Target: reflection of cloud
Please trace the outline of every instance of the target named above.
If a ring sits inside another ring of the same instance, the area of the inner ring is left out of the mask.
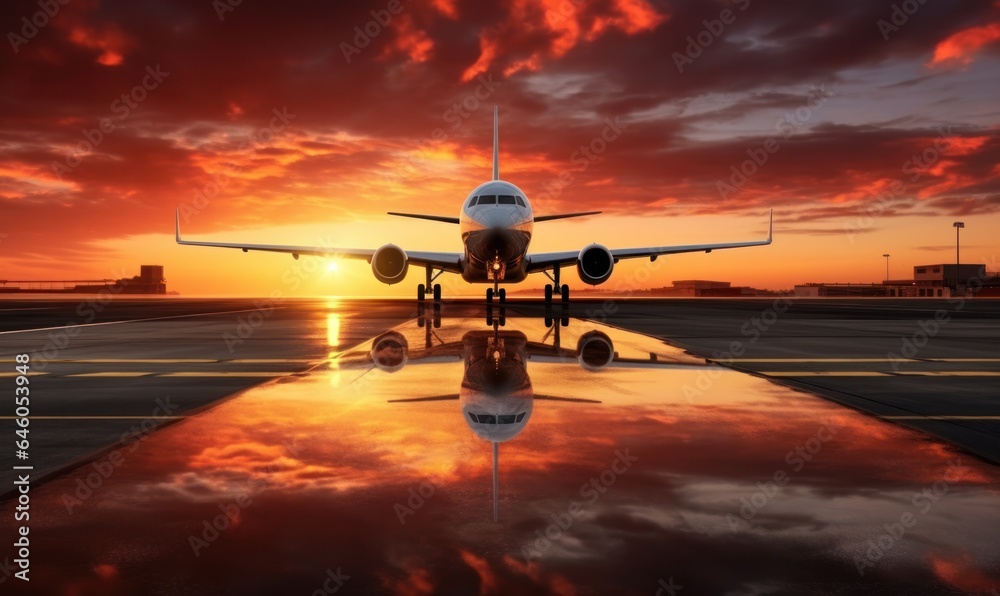
[[[843,580],[851,571],[850,557],[873,531],[911,507],[912,495],[941,479],[956,450],[916,432],[726,369],[696,404],[688,404],[679,388],[697,378],[702,365],[589,373],[576,365],[530,364],[535,390],[601,400],[601,404],[538,401],[526,430],[501,450],[500,523],[491,523],[491,449],[470,431],[457,402],[386,403],[399,396],[437,395],[461,383],[463,362],[410,364],[396,373],[367,372],[362,389],[351,382],[368,354],[364,347],[341,358],[342,383],[334,386],[321,367],[293,382],[265,384],[198,416],[157,432],[70,517],[60,499],[93,470],[86,466],[39,488],[32,501],[46,523],[36,529],[49,554],[37,568],[48,593],[64,593],[85,573],[89,593],[108,593],[111,580],[120,593],[150,593],[149,586],[172,586],[178,577],[196,577],[206,592],[231,583],[235,564],[248,574],[265,574],[274,585],[293,585],[323,569],[341,566],[358,593],[390,590],[417,595],[453,589],[462,593],[634,593],[646,591],[660,574],[683,568],[706,594],[763,585],[796,586]],[[947,500],[919,522],[892,563],[872,570],[875,581],[940,586],[982,573],[985,565],[961,554],[991,552],[995,541],[997,469],[964,457],[965,474],[949,485]],[[602,473],[624,448],[639,459],[555,539],[558,544],[527,564],[520,549],[584,498],[580,486]],[[242,491],[263,479],[267,487],[198,561],[186,543]],[[792,479],[750,520],[749,527],[734,535],[725,519],[780,469]],[[673,353],[659,342],[607,329],[621,355]],[[814,436],[825,423],[835,434],[798,472],[791,469],[787,454]],[[97,565],[116,565],[117,579],[99,579],[90,572]],[[409,492],[427,481],[434,494],[419,501]],[[393,510],[401,502],[414,510],[402,525]],[[83,546],[63,536],[100,536]],[[409,345],[418,345],[424,331],[412,329]]]

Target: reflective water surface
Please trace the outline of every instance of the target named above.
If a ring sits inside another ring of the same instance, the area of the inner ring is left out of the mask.
[[[439,329],[413,321],[316,365],[310,372],[254,388],[201,415],[182,421],[120,449],[114,464],[106,455],[32,492],[32,589],[44,594],[218,594],[295,593],[628,594],[987,593],[1000,586],[999,470],[928,437],[758,378],[714,367],[651,338],[575,319],[565,327],[546,328],[542,320],[509,318],[493,329],[479,319],[445,320]],[[340,323],[335,313],[317,319],[335,346]],[[6,502],[0,513],[10,520],[14,503]]]

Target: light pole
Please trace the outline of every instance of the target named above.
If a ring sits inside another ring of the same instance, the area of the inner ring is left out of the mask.
[[[958,289],[960,277],[960,230],[964,228],[965,226],[964,222],[957,221],[952,224],[956,229],[956,274],[955,287]]]
[[[887,282],[889,279],[889,260],[890,254],[886,253],[882,255],[886,260],[886,276],[885,278]]]

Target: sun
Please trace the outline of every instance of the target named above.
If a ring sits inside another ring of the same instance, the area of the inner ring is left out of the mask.
[[[338,265],[335,261],[331,261],[329,262],[328,262],[326,267],[326,271],[332,273],[337,271],[338,269]]]

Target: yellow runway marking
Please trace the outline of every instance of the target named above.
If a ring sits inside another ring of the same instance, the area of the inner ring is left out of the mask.
[[[307,364],[321,360],[321,358],[313,360],[309,359],[235,359],[231,360],[209,359],[158,359],[152,358],[146,359],[109,358],[107,359],[55,359],[46,361],[50,363],[110,364],[126,364],[130,363],[153,364],[253,364],[284,363]],[[0,359],[0,363],[13,363],[14,359]]]
[[[866,377],[889,376],[889,373],[873,371],[777,371],[773,372],[767,371],[758,371],[759,373],[767,376],[784,377],[805,377],[816,376],[839,377]]]
[[[27,417],[31,420],[144,420],[148,419],[157,420],[170,420],[186,418],[188,416],[88,416],[84,415],[76,416],[71,415],[59,416],[40,416],[32,415]],[[0,420],[12,420],[17,418],[10,416],[0,416]]]
[[[896,372],[882,371],[755,371],[760,374],[775,377],[903,377],[907,376],[918,377],[926,376],[943,377],[991,377],[1000,376],[1000,371],[900,371]]]
[[[155,373],[143,372],[95,372],[91,373],[79,373],[62,375],[66,377],[141,377],[150,375]]]
[[[975,416],[960,416],[938,415],[929,415],[925,416],[881,416],[881,418],[888,420],[1000,420],[1000,416],[985,415]]]
[[[9,372],[3,371],[5,372],[0,372],[0,378],[5,377],[11,377],[22,376],[17,372]],[[33,372],[29,369],[28,377],[33,377],[48,374],[43,372]]]
[[[157,377],[203,377],[207,378],[212,377],[273,377],[284,376],[292,373],[292,371],[276,372],[255,372],[249,371],[245,372],[233,371],[218,371],[216,372],[181,372],[159,373],[150,373]]]
[[[746,363],[835,363],[890,362],[890,358],[734,358],[725,362]],[[892,361],[911,363],[947,363],[951,362],[960,363],[981,363],[1000,362],[1000,358],[927,358],[923,359],[893,359]]]

